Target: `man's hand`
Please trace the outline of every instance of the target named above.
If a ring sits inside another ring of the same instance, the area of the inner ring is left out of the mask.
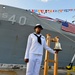
[[[29,61],[29,59],[24,59],[24,60],[27,64]]]
[[[54,52],[56,53],[60,52],[58,51]]]

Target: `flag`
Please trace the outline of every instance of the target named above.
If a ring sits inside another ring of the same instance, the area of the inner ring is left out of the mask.
[[[71,11],[73,11],[73,9],[68,9]]]
[[[38,15],[38,17],[44,19],[52,21],[54,21],[54,19],[46,16],[40,15]]]
[[[32,11],[33,12],[34,12],[33,8]]]
[[[54,12],[58,12],[58,10],[54,10]]]
[[[35,13],[39,11],[38,10],[34,10]]]
[[[50,10],[47,10],[47,13],[50,13]]]
[[[62,10],[62,9],[58,11],[60,12],[64,11]]]
[[[50,12],[53,12],[53,10],[50,10]]]
[[[68,22],[62,22],[62,25],[66,27],[68,27]]]
[[[67,32],[69,32],[75,34],[75,25],[67,22],[62,22],[62,30],[63,30]]]
[[[41,13],[45,13],[45,11],[43,10],[41,10]]]
[[[47,13],[47,10],[45,10],[45,13]]]
[[[41,10],[38,10],[38,13],[41,13]]]
[[[64,9],[64,12],[69,12],[69,9]]]

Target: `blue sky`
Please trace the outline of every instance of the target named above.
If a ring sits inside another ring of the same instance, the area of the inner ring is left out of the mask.
[[[0,4],[2,4],[16,7],[26,9],[46,9],[44,10],[49,9],[49,10],[53,9],[57,10],[62,9],[71,9],[69,8],[74,9],[75,7],[75,0],[0,0]],[[71,12],[65,12],[59,13],[59,12],[47,14],[42,14],[53,18],[58,18],[69,21],[69,22],[73,22],[71,21],[75,19],[75,17],[73,18],[71,18],[75,15],[75,11]]]

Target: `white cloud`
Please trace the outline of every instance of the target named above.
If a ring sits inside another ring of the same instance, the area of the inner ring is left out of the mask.
[[[48,2],[50,0],[40,0],[43,2]]]
[[[55,1],[61,1],[59,0],[37,0],[40,1],[44,2]]]

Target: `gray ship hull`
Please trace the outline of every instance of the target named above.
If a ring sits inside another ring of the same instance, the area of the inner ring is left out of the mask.
[[[74,42],[70,40],[64,36],[62,34],[63,34],[72,39],[73,40],[75,40],[75,35],[65,32],[61,30],[61,24],[57,23],[58,22],[53,22],[38,18],[37,15],[37,14],[29,12],[31,11],[16,8],[2,5],[0,5],[0,63],[13,64],[25,64],[24,60],[24,56],[27,42],[27,38],[30,33],[34,32],[34,29],[33,29],[36,23],[39,23],[43,25],[44,29],[42,32],[42,33],[45,37],[47,33],[50,33],[52,37],[59,36],[60,38],[60,42],[62,45],[62,50],[63,51],[59,52],[59,66],[63,66],[63,67],[67,66],[70,62],[74,53],[75,53],[75,42]],[[51,43],[51,48],[54,48],[54,43]],[[53,55],[51,53],[50,58],[53,59]],[[44,55],[43,57],[42,66],[44,63]],[[44,53],[45,55],[45,51],[44,49]],[[75,66],[75,61],[74,64]],[[54,64],[49,64],[52,65]],[[59,31],[56,31],[57,30]],[[60,33],[61,32],[61,35]]]

